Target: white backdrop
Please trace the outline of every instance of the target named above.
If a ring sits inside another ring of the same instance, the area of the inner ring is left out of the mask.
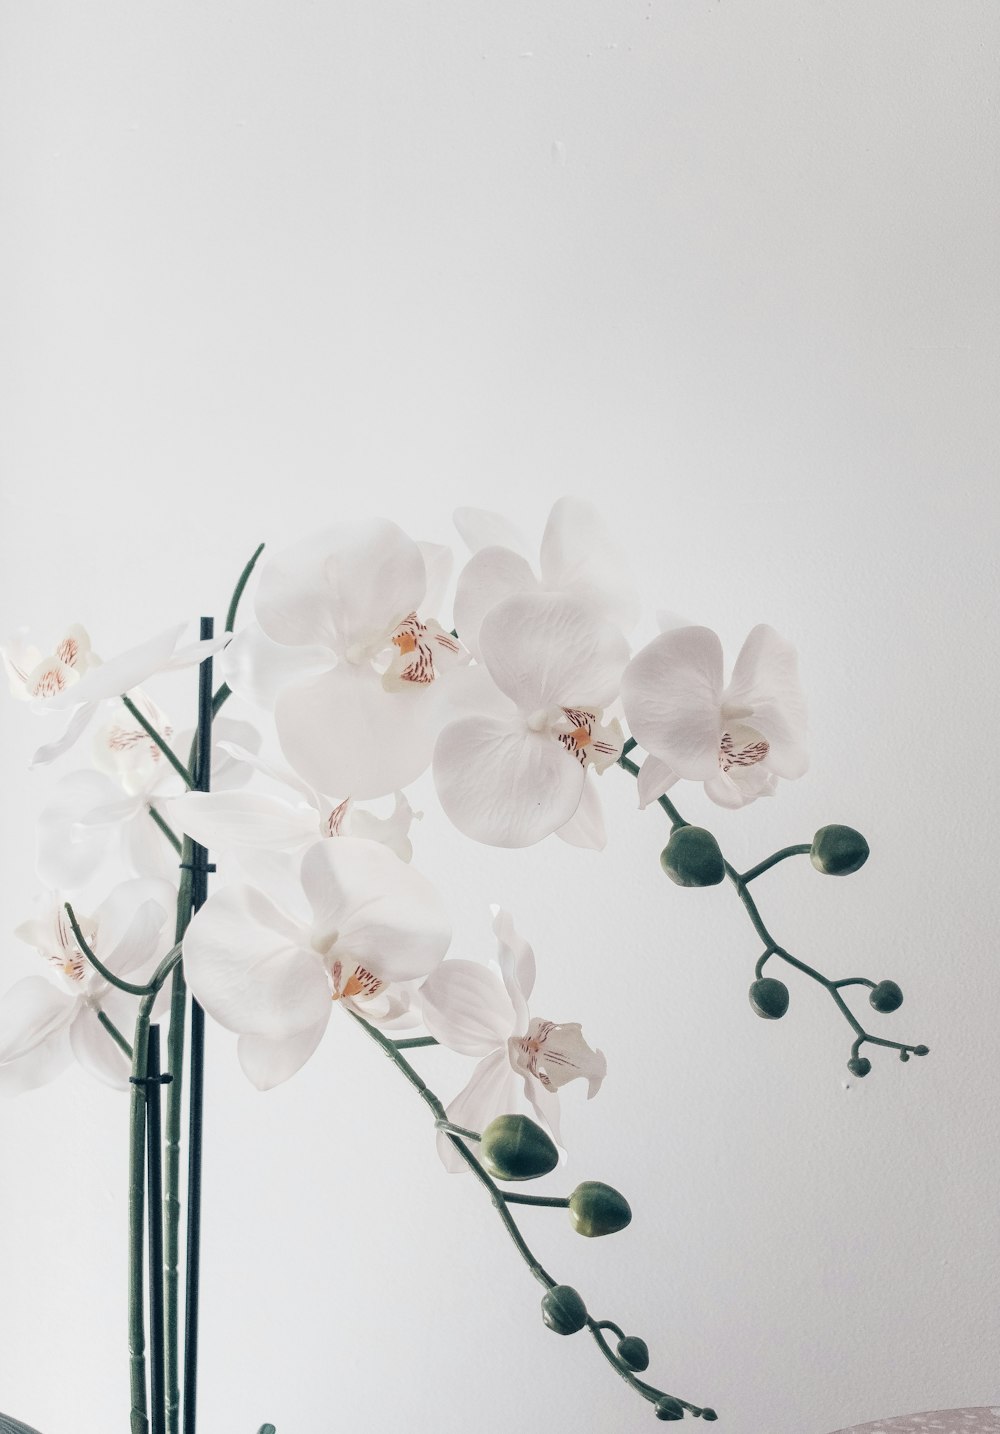
[[[544,1263],[651,1346],[653,1381],[717,1408],[727,1434],[814,1434],[904,1411],[999,1402],[996,862],[996,424],[996,6],[903,0],[472,3],[107,3],[4,7],[0,69],[4,435],[3,622],[48,635],[81,620],[107,656],[177,618],[223,610],[233,579],[258,540],[275,548],[343,514],[384,513],[418,537],[448,542],[456,503],[502,508],[535,535],[559,493],[590,498],[630,549],[646,600],[717,628],[732,654],[752,624],[767,620],[798,645],[811,713],[812,770],[773,800],[730,814],[684,787],[677,804],[712,826],[739,867],[834,820],[865,830],[874,855],[850,881],[826,881],[800,859],[761,879],[758,896],[780,939],[831,974],[896,978],[907,1001],[880,1029],[932,1047],[923,1062],[880,1057],[864,1083],[848,1077],[849,1030],[821,989],[792,975],[789,1017],[766,1024],[746,1004],[758,944],[730,889],[682,892],[661,876],[662,812],[637,813],[629,778],[603,778],[611,841],[603,857],[550,842],[523,852],[471,849],[443,820],[428,781],[418,786],[417,864],[448,893],[459,954],[488,955],[487,902],[507,904],[540,957],[539,1010],[576,1020],[609,1057],[609,1078],[594,1104],[566,1092],[569,1163],[546,1188],[602,1177],[626,1191],[636,1216],[622,1236],[584,1243],[556,1212],[526,1211],[524,1224]],[[202,1397],[203,1434],[345,1430],[553,1434],[651,1427],[652,1411],[625,1388],[584,1337],[560,1341],[540,1325],[537,1291],[478,1189],[441,1171],[422,1106],[358,1034],[337,1027],[299,1077],[263,1096],[247,1085],[225,1032],[209,1029]],[[109,1434],[126,1428],[124,1101],[80,1075],[0,1107],[0,1407],[51,1434]],[[3,705],[3,930],[24,920],[35,892],[30,823],[52,775],[27,774],[36,719]],[[419,1064],[447,1098],[464,1079],[465,1063],[431,1050]],[[5,936],[2,986],[33,970],[38,957]],[[171,688],[178,721],[191,717],[194,692]]]

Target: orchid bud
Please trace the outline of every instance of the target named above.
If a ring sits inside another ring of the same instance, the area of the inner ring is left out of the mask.
[[[905,1063],[909,1061],[910,1057],[910,1053],[904,1049],[899,1052],[899,1058],[901,1062]]]
[[[708,1406],[702,1409],[700,1418],[708,1422],[715,1422],[718,1417],[716,1411]]]
[[[768,1019],[778,1019],[784,1016],[787,1011],[789,1003],[789,992],[784,983],[775,978],[762,977],[753,982],[749,989],[749,999],[752,1007],[759,1016]]]
[[[871,1070],[871,1061],[865,1057],[855,1057],[848,1061],[847,1066],[848,1070],[858,1078],[862,1078],[868,1075]]]
[[[903,994],[901,988],[894,982],[890,980],[885,980],[878,983],[870,992],[869,999],[871,1006],[880,1013],[889,1013],[899,1008],[903,1001]]]
[[[558,1163],[558,1150],[548,1134],[526,1115],[502,1115],[490,1122],[482,1132],[480,1149],[483,1163],[489,1173],[496,1178],[509,1181],[529,1180],[551,1172]]]
[[[607,1184],[597,1181],[586,1181],[577,1186],[569,1198],[570,1217],[574,1230],[583,1236],[596,1237],[622,1230],[631,1222],[632,1214],[629,1204],[619,1192]]]
[[[670,879],[680,886],[691,887],[702,887],[721,883],[725,874],[724,859],[715,836],[707,830],[696,826],[682,826],[674,831],[660,858],[661,866]]]
[[[655,1412],[657,1419],[667,1421],[676,1421],[684,1418],[684,1407],[676,1400],[669,1396],[662,1396],[655,1405]]]
[[[548,1290],[541,1303],[543,1321],[549,1328],[562,1335],[567,1335],[580,1331],[587,1323],[587,1311],[581,1296],[573,1287],[566,1285],[556,1285]]]
[[[919,1057],[926,1056],[929,1052],[929,1047],[922,1044],[913,1048],[913,1054]]]
[[[633,1336],[626,1336],[617,1343],[617,1354],[620,1360],[632,1370],[637,1372],[641,1372],[647,1369],[649,1364],[649,1352],[645,1341],[639,1337]]]
[[[870,851],[867,841],[859,832],[847,826],[832,824],[823,827],[815,833],[810,852],[811,861],[816,869],[826,874],[845,875],[855,873],[866,862]]]

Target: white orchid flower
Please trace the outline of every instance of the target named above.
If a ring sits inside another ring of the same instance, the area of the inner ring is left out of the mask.
[[[749,634],[738,656],[728,686],[724,685],[723,653],[719,637],[706,627],[690,626],[664,632],[634,657],[622,677],[622,698],[632,735],[648,754],[639,772],[639,797],[643,806],[661,796],[680,778],[703,781],[706,794],[719,805],[736,809],[774,791],[777,778],[798,778],[809,764],[805,748],[805,705],[799,682],[795,649],[767,625],[757,625]]]
[[[592,601],[599,616],[628,631],[634,624],[639,611],[626,560],[608,534],[597,508],[579,499],[566,495],[553,505],[542,536],[537,576],[513,527],[499,515],[472,508],[457,508],[453,520],[474,554],[459,576],[455,602],[456,628],[463,643],[475,656],[480,657],[479,633],[486,614],[501,601],[516,594],[548,592]]]
[[[490,610],[483,622],[479,638],[483,663],[495,687],[480,683],[484,709],[446,725],[434,751],[434,779],[444,811],[464,834],[487,844],[509,847],[530,846],[573,819],[584,797],[588,766],[601,772],[619,756],[623,736],[616,720],[604,726],[604,712],[617,696],[621,673],[628,659],[628,645],[618,629],[598,618],[589,602],[557,595],[534,594],[510,597]]]
[[[425,1027],[440,1043],[464,1055],[481,1057],[466,1087],[446,1108],[450,1122],[479,1132],[497,1115],[518,1112],[522,1097],[560,1144],[558,1090],[577,1077],[587,1081],[589,1099],[597,1093],[606,1074],[606,1057],[588,1047],[578,1023],[558,1023],[529,1016],[528,1002],[535,982],[535,959],[531,946],[516,932],[509,912],[497,911],[493,925],[498,944],[499,976],[486,966],[460,959],[444,961],[419,988],[419,1002]],[[468,1168],[445,1137],[439,1137],[439,1152],[448,1170],[457,1173]]]
[[[92,967],[77,943],[59,896],[52,894],[45,915],[23,923],[14,934],[34,948],[45,963],[45,975],[29,976],[16,983],[0,1000],[0,1093],[9,1095],[32,1089],[55,1078],[74,1058],[99,1080],[120,1090],[128,1087],[129,1065],[122,1051],[99,1022],[98,1012],[103,1010],[129,1040],[137,999],[114,988]],[[120,884],[91,917],[78,913],[79,926],[89,946],[109,970],[120,976],[136,973],[167,952],[165,925],[173,894],[164,883],[136,878]]]
[[[258,770],[284,787],[288,796],[229,791],[189,792],[168,802],[164,808],[167,819],[175,827],[214,852],[234,852],[256,885],[284,884],[298,871],[304,850],[319,839],[352,836],[382,842],[403,862],[412,858],[409,830],[416,815],[402,792],[395,793],[393,812],[384,818],[359,807],[349,799],[336,801],[317,793],[290,770],[272,764],[228,741],[222,746],[248,774]]]
[[[214,1019],[239,1035],[238,1058],[247,1077],[260,1089],[268,1089],[292,1076],[316,1050],[335,1002],[343,1002],[372,1022],[393,1021],[408,1005],[408,993],[399,986],[427,975],[443,957],[450,941],[449,923],[440,896],[425,878],[377,842],[345,837],[337,841],[319,841],[308,849],[301,863],[301,912],[289,915],[253,886],[232,885],[213,893],[192,921],[184,939],[185,974],[195,997]]]
[[[172,670],[199,663],[224,646],[229,636],[195,642],[178,650],[177,643],[186,625],[180,623],[105,663],[93,653],[86,630],[77,625],[70,627],[51,655],[42,658],[20,635],[0,648],[13,693],[22,700],[30,700],[35,711],[45,713],[72,712],[61,738],[38,749],[31,763],[36,766],[51,762],[68,750],[86,729],[103,700],[116,698],[136,687],[156,672]]]
[[[182,780],[147,733],[122,704],[115,704],[112,717],[95,732],[91,756],[96,770],[73,772],[58,780],[40,814],[37,833],[37,872],[44,885],[73,892],[90,880],[109,856],[120,855],[137,874],[175,881],[178,857],[149,815],[149,809],[160,810],[172,792],[183,788]],[[249,746],[259,744],[260,736],[249,723],[221,717],[213,725],[212,783],[224,790],[242,785],[249,777],[251,769],[229,756],[227,739],[238,739]],[[138,688],[128,695],[141,713],[166,740],[173,735],[168,717]],[[186,758],[194,733],[182,733],[174,747]]]
[[[263,567],[256,597],[256,623],[236,636],[222,666],[228,683],[240,695],[273,706],[279,740],[287,761],[318,791],[349,793],[354,798],[378,797],[406,786],[425,770],[444,715],[440,697],[440,675],[467,658],[460,645],[423,606],[428,584],[426,558],[417,544],[392,522],[379,520],[338,525],[271,558]],[[437,556],[430,558],[436,575],[441,567]]]

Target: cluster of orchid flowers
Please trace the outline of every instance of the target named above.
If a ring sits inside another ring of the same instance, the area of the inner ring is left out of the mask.
[[[447,956],[451,932],[443,899],[412,863],[410,786],[430,766],[443,812],[464,835],[488,846],[524,847],[554,836],[580,847],[601,848],[606,841],[597,778],[621,759],[627,736],[647,754],[637,776],[640,805],[656,800],[681,779],[700,781],[713,802],[742,807],[806,770],[804,707],[793,648],[766,625],[752,629],[726,684],[720,639],[704,626],[670,624],[632,656],[629,640],[640,614],[625,562],[589,504],[563,497],[549,515],[536,565],[504,518],[478,510],[459,509],[455,524],[472,553],[457,576],[450,629],[444,620],[451,551],[414,540],[389,520],[338,524],[262,562],[252,618],[214,640],[179,647],[179,627],[102,664],[81,627],[70,628],[49,655],[13,640],[3,652],[12,691],[39,714],[70,714],[63,734],[37,751],[35,764],[52,762],[90,733],[91,765],[56,781],[40,815],[37,872],[49,891],[43,911],[16,930],[45,960],[44,972],[23,978],[0,1001],[0,1091],[22,1091],[54,1078],[73,1057],[107,1084],[128,1086],[128,1062],[107,1029],[127,1020],[128,998],[87,961],[64,912],[115,861],[131,873],[99,906],[75,913],[87,945],[115,975],[142,978],[169,950],[181,834],[211,850],[222,877],[183,935],[183,967],[189,987],[209,1015],[238,1036],[238,1059],[248,1078],[262,1090],[291,1077],[315,1051],[337,1003],[388,1031],[422,1026],[437,1041],[479,1061],[468,1083],[447,1109],[450,1121],[480,1130],[496,1115],[527,1106],[558,1140],[558,1090],[579,1077],[595,1095],[607,1067],[576,1025],[529,1014],[535,957],[505,910],[494,912],[495,965]],[[270,719],[281,755],[264,757],[258,725],[222,716],[213,725],[212,791],[193,791],[168,719],[144,689],[158,672],[201,661],[211,651],[230,691]],[[442,1137],[442,1156],[451,1169],[465,1168]]]

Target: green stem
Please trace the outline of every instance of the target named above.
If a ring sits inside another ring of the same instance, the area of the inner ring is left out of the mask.
[[[556,1208],[569,1208],[570,1202],[569,1197],[549,1197],[525,1195],[509,1191],[503,1191],[505,1202],[533,1206]]]
[[[439,1119],[435,1123],[436,1127],[446,1134],[455,1135],[467,1140],[481,1141],[481,1134],[448,1121]],[[398,1043],[394,1043],[398,1049]]]
[[[64,905],[73,933],[81,952],[107,982],[123,992],[139,996],[145,996],[153,989],[150,983],[140,984],[127,982],[105,966],[92,950],[82,932],[72,907],[67,901]],[[179,949],[175,946],[169,954],[174,955]]]
[[[165,1365],[164,1380],[167,1434],[177,1434],[180,1421],[179,1356],[178,1340],[179,1311],[180,1150],[186,1011],[186,984],[181,964],[173,972],[167,1047],[167,1068],[173,1078],[166,1091],[164,1155],[164,1303]],[[191,913],[191,840],[185,837],[182,849],[182,862],[175,931],[176,939],[182,941]]]
[[[145,1324],[143,1305],[143,1260],[145,1160],[145,1103],[144,1082],[147,1070],[148,1032],[152,1009],[158,992],[170,971],[180,963],[181,951],[175,946],[159,965],[139,1005],[132,1046],[132,1073],[130,1103],[128,1226],[129,1234],[128,1319],[132,1434],[148,1434],[149,1425],[146,1380]]]
[[[777,861],[791,855],[812,850],[810,845],[801,844],[783,850],[742,876],[729,862],[724,861],[725,874],[735,889],[759,937],[765,944],[765,950],[757,963],[756,974],[759,978],[765,962],[775,955],[824,987],[859,1038],[852,1049],[853,1055],[865,1041],[909,1053],[926,1048],[869,1035],[855,1017],[839,993],[838,986],[863,983],[873,985],[862,978],[851,978],[845,981],[832,980],[790,953],[776,942],[766,926],[748,887],[748,882]],[[673,830],[690,825],[666,796],[660,796],[659,803],[670,818]],[[623,755],[617,764],[634,776],[638,776],[640,767]]]
[[[147,810],[149,815],[159,829],[167,839],[177,854],[181,855],[182,845],[181,840],[160,813],[153,805],[149,804]]]
[[[228,633],[233,631],[238,608],[246,586],[257,562],[265,547],[265,543],[261,542],[246,564],[239,577],[235,586],[226,615],[224,631]]]
[[[444,1133],[478,1181],[488,1192],[491,1202],[512,1241],[534,1278],[547,1289],[552,1289],[557,1282],[540,1263],[529,1247],[507,1207],[508,1203],[569,1205],[567,1200],[515,1195],[501,1190],[465,1143],[461,1135],[455,1133],[459,1128],[450,1126],[443,1104],[399,1051],[395,1042],[386,1037],[349,1007],[345,1007],[352,1018],[382,1050],[430,1108],[435,1117],[435,1126]],[[645,1399],[655,1402],[665,1393],[644,1383],[620,1362],[605,1341],[601,1332],[610,1322],[593,1320],[588,1314],[587,1325],[593,1337],[618,1374]],[[678,1400],[696,1416],[702,1412],[697,1406]]]
[[[775,853],[746,872],[742,874],[741,881],[747,884],[780,862],[794,855],[807,854],[811,851],[811,843],[804,843],[786,847]]]
[[[398,1039],[393,1042],[397,1049],[405,1049],[435,1046],[439,1044],[436,1038],[429,1036],[421,1037]]]
[[[189,788],[194,784],[190,772],[184,766],[163,737],[143,715],[127,695],[122,694],[121,699],[127,709],[179,774]]]
[[[125,1056],[131,1063],[133,1055],[133,1050],[131,1045],[111,1019],[100,1007],[94,1007],[97,1017],[101,1025],[106,1029]]]

